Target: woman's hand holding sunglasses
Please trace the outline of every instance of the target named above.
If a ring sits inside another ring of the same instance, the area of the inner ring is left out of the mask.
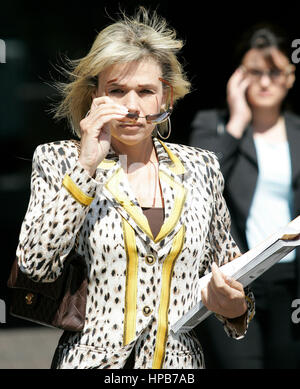
[[[94,98],[90,109],[85,118],[81,120],[80,124],[81,130],[81,150],[79,160],[81,164],[89,173],[93,178],[98,165],[106,156],[109,150],[111,142],[111,136],[109,123],[113,120],[119,120],[124,118],[128,113],[127,107],[117,104],[110,98],[106,96]]]

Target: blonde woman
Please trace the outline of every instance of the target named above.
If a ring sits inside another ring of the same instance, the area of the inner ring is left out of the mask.
[[[22,228],[17,254],[23,271],[36,280],[51,282],[59,276],[66,257],[76,242],[77,251],[86,258],[89,279],[85,327],[81,332],[74,333],[66,332],[62,335],[51,367],[60,369],[87,368],[156,368],[203,368],[204,360],[200,344],[192,333],[176,335],[171,332],[170,327],[196,303],[199,277],[212,269],[213,275],[211,283],[203,292],[203,299],[208,308],[215,312],[230,337],[239,338],[245,334],[250,319],[253,315],[253,295],[234,280],[226,279],[217,267],[238,256],[239,251],[229,232],[230,219],[222,195],[223,181],[216,159],[213,154],[194,148],[160,141],[153,135],[157,132],[165,138],[170,131],[170,116],[175,102],[189,91],[189,84],[177,59],[177,54],[183,45],[163,19],[154,14],[150,17],[146,10],[140,9],[134,18],[123,17],[100,32],[87,56],[75,63],[70,82],[61,86],[63,98],[55,117],[67,117],[80,140],[80,148],[71,140],[51,143],[37,147],[33,161],[32,194],[29,206]]]

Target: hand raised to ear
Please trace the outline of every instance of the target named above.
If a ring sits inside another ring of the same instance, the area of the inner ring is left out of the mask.
[[[237,138],[241,138],[247,126],[252,118],[252,113],[247,101],[246,94],[247,89],[250,84],[250,79],[246,76],[246,72],[243,65],[236,70],[230,78],[227,84],[227,101],[230,113],[230,117],[226,127],[227,131],[233,136]]]

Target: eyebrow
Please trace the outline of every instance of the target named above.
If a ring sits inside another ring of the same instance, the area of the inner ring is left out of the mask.
[[[119,82],[115,82],[118,80],[116,78],[108,81],[107,82],[107,86],[115,86],[124,87],[127,85]],[[144,84],[138,84],[138,87],[148,88],[151,89],[157,89],[157,86],[154,84],[150,83],[146,83]]]
[[[110,84],[115,84],[115,81],[117,81],[117,78],[109,80],[107,82],[108,86]],[[119,85],[121,84],[117,84],[115,85]]]

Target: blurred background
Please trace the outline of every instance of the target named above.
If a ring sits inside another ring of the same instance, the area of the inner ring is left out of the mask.
[[[139,4],[156,10],[178,31],[178,36],[186,42],[181,54],[181,58],[193,87],[192,92],[178,103],[172,116],[172,131],[171,142],[188,143],[190,124],[197,110],[225,106],[227,80],[235,69],[233,54],[236,41],[251,25],[265,21],[277,24],[286,30],[291,40],[300,39],[299,15],[293,3],[286,1],[279,6],[275,3],[260,1],[242,2],[198,2],[186,0],[182,2],[158,1],[114,1],[80,2],[46,1],[40,2],[13,0],[0,3],[0,37],[6,44],[6,63],[0,63],[0,118],[1,162],[0,167],[1,241],[0,299],[5,306],[5,322],[0,324],[0,368],[30,367],[35,368],[47,368],[56,344],[60,331],[45,329],[9,316],[10,295],[5,285],[15,253],[21,223],[27,208],[30,192],[31,157],[37,144],[73,137],[65,122],[54,122],[48,110],[57,97],[51,83],[61,78],[55,67],[64,63],[61,58],[65,55],[72,59],[79,58],[86,54],[98,32],[116,18],[120,8],[131,14]],[[300,115],[300,91],[297,80],[290,96],[290,101],[294,111]],[[26,342],[30,343],[32,360],[28,356],[29,350]],[[41,334],[41,341],[36,337],[37,333]],[[296,64],[296,79],[299,72]]]

